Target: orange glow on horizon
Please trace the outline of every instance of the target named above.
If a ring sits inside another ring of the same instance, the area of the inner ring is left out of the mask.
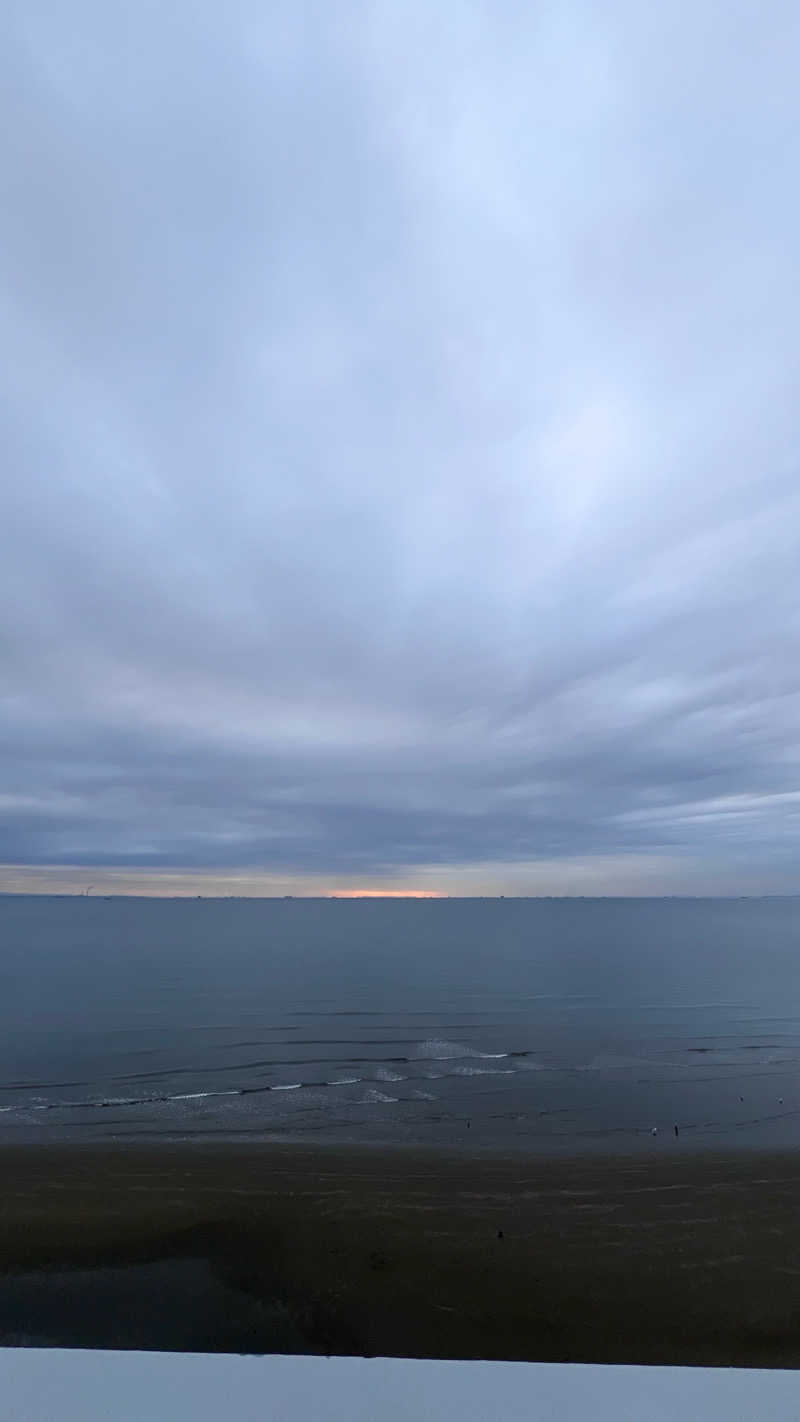
[[[329,897],[338,898],[437,898],[446,897],[440,891],[430,890],[390,890],[347,889],[334,891]]]

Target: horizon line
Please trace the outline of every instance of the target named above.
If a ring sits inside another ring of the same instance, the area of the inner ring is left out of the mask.
[[[615,901],[639,901],[688,900],[727,901],[800,898],[800,891],[735,894],[730,893],[598,894],[461,894],[432,891],[336,891],[326,894],[247,894],[141,893],[137,892],[91,893],[84,889],[58,892],[0,889],[0,898],[39,898],[108,900],[125,899],[142,899],[158,901],[217,902],[243,901],[252,902],[313,901],[404,900],[416,902],[435,900],[472,901],[476,900],[499,901]]]

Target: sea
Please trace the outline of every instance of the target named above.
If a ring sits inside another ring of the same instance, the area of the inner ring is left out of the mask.
[[[0,895],[0,1142],[275,1141],[557,1153],[769,1149],[800,1144],[800,899],[161,899]]]

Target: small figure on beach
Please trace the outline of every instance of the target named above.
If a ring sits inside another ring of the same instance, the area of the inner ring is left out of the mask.
[[[677,1139],[679,1136],[679,1129],[677,1124],[675,1124],[674,1127],[674,1134]]]
[[[651,1134],[654,1138],[658,1133],[658,1128],[654,1126],[651,1130]]]
[[[500,1229],[497,1233],[497,1239],[499,1240],[503,1240],[504,1238],[504,1234],[502,1229]]]

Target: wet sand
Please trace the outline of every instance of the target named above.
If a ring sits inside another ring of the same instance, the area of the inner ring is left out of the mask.
[[[255,1145],[126,1146],[7,1147],[0,1152],[0,1343],[527,1360],[800,1367],[800,1154],[679,1155],[575,1160],[442,1154],[426,1151]]]

